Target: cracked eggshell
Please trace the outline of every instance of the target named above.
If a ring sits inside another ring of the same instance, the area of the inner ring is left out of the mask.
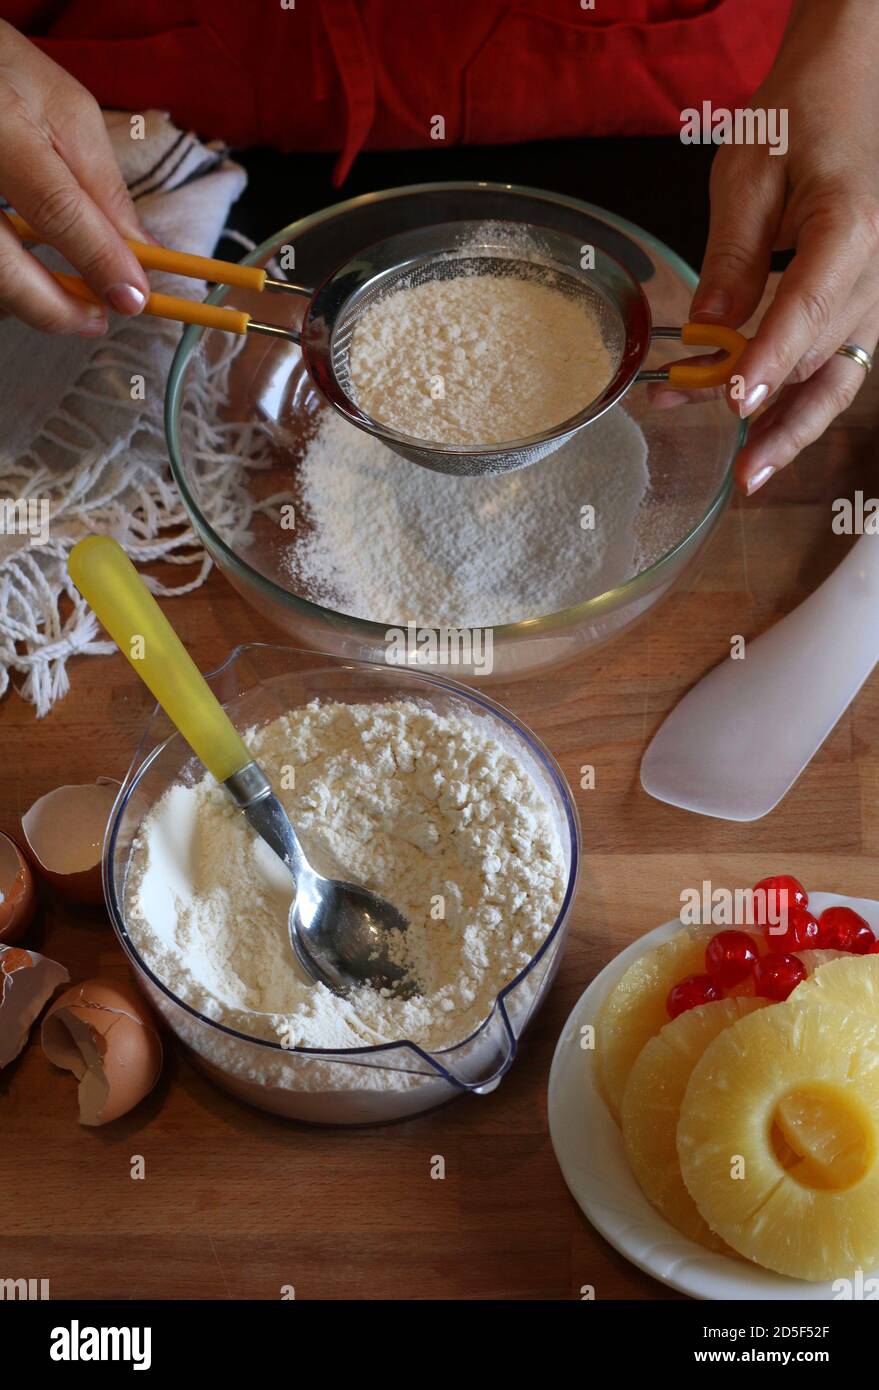
[[[37,892],[30,866],[16,842],[4,833],[0,831],[0,943],[8,945],[20,939],[28,929],[36,910]]]
[[[80,1123],[91,1126],[104,1125],[129,1112],[148,1095],[159,1079],[162,1063],[162,1044],[147,1006],[131,986],[95,978],[73,986],[56,1001],[43,1021],[41,1040],[46,1057],[56,1065],[72,1072],[79,1081]]]
[[[45,1005],[59,986],[69,981],[69,975],[66,969],[56,962],[24,948],[0,945],[0,1069],[9,1064],[24,1048],[32,1025]]]
[[[22,819],[22,827],[28,847],[41,873],[63,896],[83,904],[97,905],[103,901],[101,862],[104,835],[120,785],[107,778],[95,783],[82,785],[65,785],[47,793],[31,806]]]

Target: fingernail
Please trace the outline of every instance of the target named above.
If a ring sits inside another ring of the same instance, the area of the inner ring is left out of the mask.
[[[732,306],[731,296],[727,292],[720,290],[710,290],[703,295],[699,293],[695,296],[691,311],[692,316],[703,315],[722,319],[728,317]]]
[[[133,239],[139,241],[155,245],[161,245],[159,241],[142,223],[138,222],[133,229]]]
[[[658,389],[651,398],[651,402],[654,408],[661,410],[677,407],[689,403],[689,398],[686,393],[675,389]]]
[[[776,471],[774,465],[765,465],[746,481],[746,495],[750,496],[762,487]]]
[[[143,308],[146,301],[142,292],[131,284],[120,283],[112,286],[107,289],[104,296],[111,307],[119,313],[130,316],[139,313]]]
[[[90,337],[99,336],[106,332],[108,328],[108,322],[106,318],[103,314],[98,313],[89,317],[77,332],[79,336]]]
[[[766,399],[771,391],[767,384],[760,384],[750,389],[739,403],[739,414],[742,419],[748,418]]]

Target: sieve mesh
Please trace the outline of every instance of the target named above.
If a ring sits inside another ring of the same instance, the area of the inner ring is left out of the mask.
[[[389,272],[350,298],[340,315],[330,344],[332,371],[342,392],[356,405],[356,394],[350,374],[350,352],[356,328],[366,311],[390,295],[430,281],[478,277],[512,277],[539,283],[576,301],[598,321],[615,373],[622,358],[625,334],[619,313],[587,282],[545,264],[499,255],[493,248],[482,254],[464,254],[430,258],[414,266]],[[519,448],[463,449],[438,444],[410,445],[407,456],[420,463],[435,467],[437,454],[447,463],[447,471],[494,473],[524,467],[552,453],[568,440],[576,430],[560,422],[549,436]],[[593,400],[583,401],[583,410],[593,405]]]

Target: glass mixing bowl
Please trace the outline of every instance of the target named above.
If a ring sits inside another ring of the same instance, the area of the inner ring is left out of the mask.
[[[312,700],[362,702],[409,698],[468,718],[498,739],[532,775],[554,818],[564,856],[567,883],[558,916],[540,950],[497,997],[491,1011],[475,1033],[455,1046],[432,1054],[411,1041],[344,1049],[290,1048],[240,1032],[201,1013],[174,994],[145,961],[129,935],[126,920],[126,879],[132,846],[145,815],[172,784],[200,778],[204,770],[161,710],[156,710],[138,748],[112,812],[104,846],[103,871],[105,896],[113,926],[139,983],[155,1010],[217,1085],[253,1105],[290,1118],[324,1124],[367,1124],[402,1118],[427,1110],[465,1092],[486,1093],[496,1088],[516,1057],[519,1038],[545,997],[561,958],[578,878],[580,830],[573,794],[552,755],[509,711],[480,694],[434,674],[399,671],[368,663],[344,663],[322,654],[260,644],[238,647],[208,680],[236,727],[244,732]]]
[[[173,361],[166,398],[166,432],[173,473],[193,525],[218,567],[247,602],[304,645],[356,660],[386,660],[390,630],[401,625],[401,614],[389,611],[358,618],[318,602],[306,583],[291,577],[290,549],[307,542],[310,523],[301,514],[297,484],[301,456],[321,412],[329,409],[304,371],[300,349],[289,340],[256,336],[235,339],[214,330],[186,329]],[[721,400],[709,400],[675,411],[653,411],[643,386],[634,385],[623,403],[647,439],[650,482],[638,506],[624,569],[596,585],[584,577],[582,599],[557,611],[524,613],[521,620],[483,629],[483,649],[462,644],[444,649],[444,663],[453,674],[474,682],[521,677],[566,662],[623,631],[664,597],[698,555],[719,520],[731,490],[732,465],[746,431]],[[551,228],[604,250],[627,268],[646,292],[655,323],[684,323],[697,277],[661,242],[631,224],[578,200],[526,188],[485,183],[447,183],[405,187],[358,197],[292,223],[244,259],[264,267],[273,262],[298,282],[317,286],[340,264],[392,233],[436,222],[494,220]],[[218,287],[208,300],[244,309],[261,320],[289,326],[296,302],[289,297]],[[680,344],[656,343],[645,366],[659,367],[681,354]],[[295,532],[278,520],[284,498],[295,511]],[[217,507],[219,479],[231,491],[229,508]],[[234,434],[238,450],[255,456],[247,467],[229,445]],[[503,515],[498,520],[495,545],[503,547]],[[425,556],[430,554],[430,525],[425,525]],[[491,661],[483,658],[489,640]]]

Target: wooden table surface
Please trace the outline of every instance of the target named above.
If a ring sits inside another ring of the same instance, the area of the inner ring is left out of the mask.
[[[870,382],[843,421],[755,499],[735,501],[713,539],[700,572],[643,625],[597,654],[548,677],[491,689],[546,741],[577,788],[581,763],[596,765],[597,787],[577,794],[583,826],[584,870],[568,947],[556,984],[502,1087],[486,1098],[465,1097],[434,1113],[400,1124],[357,1131],[301,1127],[246,1108],[212,1087],[171,1044],[160,1087],[134,1114],[103,1130],[79,1127],[73,1078],[48,1066],[33,1035],[23,1057],[0,1075],[0,1180],[4,1191],[0,1275],[49,1278],[53,1298],[278,1298],[282,1285],[294,1285],[297,1298],[576,1298],[582,1285],[593,1285],[598,1298],[642,1299],[670,1296],[607,1246],[584,1219],[565,1188],[547,1135],[546,1086],[552,1052],[565,1018],[584,987],[623,945],[678,912],[681,887],[703,881],[744,887],[770,871],[791,870],[812,887],[879,898],[879,678],[873,677],[781,807],[756,825],[735,825],[691,816],[649,799],[640,788],[637,769],[645,745],[684,690],[728,653],[731,633],[754,637],[799,603],[833,569],[852,542],[831,533],[831,501],[861,488],[869,497],[877,387]],[[0,827],[16,834],[21,814],[37,796],[61,783],[124,774],[143,723],[145,704],[122,657],[74,660],[71,693],[42,722],[13,694],[1,705]],[[215,571],[201,590],[167,604],[169,613],[201,667],[212,667],[239,641],[277,638]],[[50,896],[27,943],[66,963],[74,980],[101,973],[124,977],[126,965],[102,910],[75,915]],[[129,1178],[133,1155],[146,1159],[146,1181]],[[446,1180],[431,1180],[431,1160],[444,1156]]]

